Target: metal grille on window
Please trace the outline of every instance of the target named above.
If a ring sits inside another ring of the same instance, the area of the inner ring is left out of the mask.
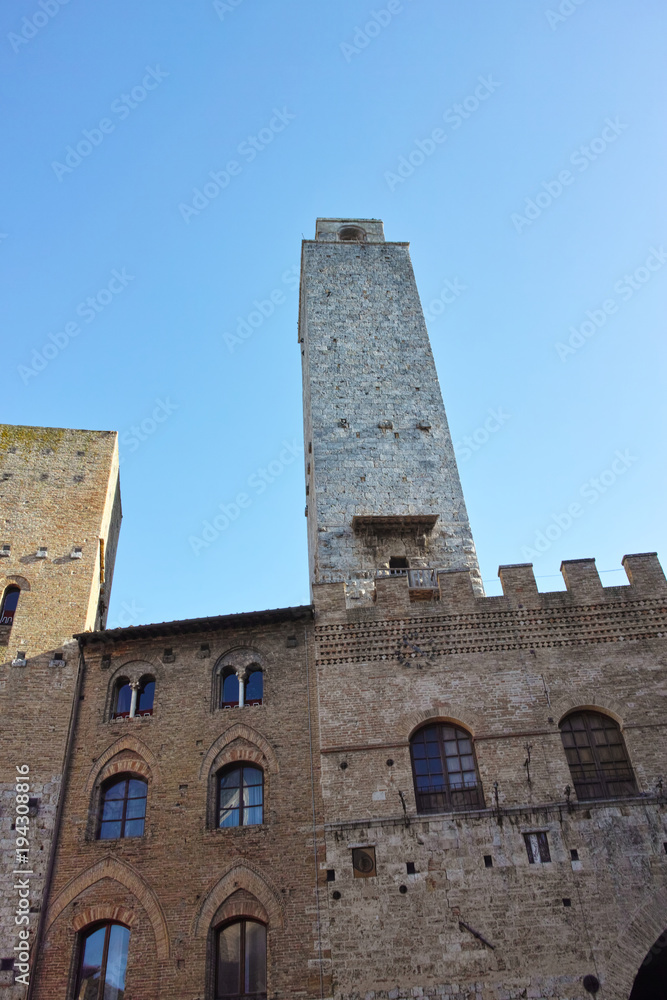
[[[585,800],[634,795],[637,791],[636,781],[629,761],[620,729],[615,721],[607,716],[596,712],[587,711],[570,714],[561,725],[561,736],[578,800]]]
[[[526,833],[524,836],[528,858],[530,864],[539,864],[546,863],[551,861],[547,832],[536,832],[534,833]]]
[[[430,813],[458,810],[485,806],[478,776],[470,733],[454,725],[436,724],[424,728],[416,733],[411,742],[411,749],[418,813]]]

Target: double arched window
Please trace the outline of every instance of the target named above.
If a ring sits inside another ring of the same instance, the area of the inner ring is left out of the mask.
[[[110,780],[102,786],[98,830],[97,835],[98,839],[117,839],[143,836],[146,812],[147,790],[147,782],[130,774],[126,774]]]
[[[122,1000],[125,994],[125,981],[130,932],[128,928],[118,923],[105,923],[87,931],[81,938],[79,967],[75,997],[79,1000]]]
[[[612,718],[599,712],[586,710],[571,713],[560,724],[561,735],[576,794],[579,801],[632,795],[637,793],[636,783],[619,726]]]
[[[484,807],[484,801],[476,764],[471,733],[451,723],[435,723],[424,727],[414,734],[410,743],[417,808],[418,813],[434,813]]]
[[[12,626],[20,594],[20,588],[13,586],[9,586],[5,591],[2,599],[2,603],[0,609],[0,625],[5,626]]]
[[[155,679],[151,674],[145,674],[138,682],[133,684],[127,677],[121,677],[116,680],[114,688],[111,719],[153,715],[155,688]]]
[[[266,996],[266,965],[267,943],[266,926],[256,920],[242,919],[222,926],[216,933],[216,959],[215,996],[216,1000],[229,1000],[229,998],[250,997],[258,1000]]]
[[[255,825],[263,823],[264,785],[264,777],[262,769],[255,765],[245,763],[224,768],[217,774],[217,827],[229,827]]]
[[[233,708],[243,704],[251,706],[263,704],[263,673],[259,666],[254,665],[248,671],[243,682],[243,691],[241,691],[241,683],[238,676],[233,667],[226,667],[221,674],[220,695],[220,708]]]

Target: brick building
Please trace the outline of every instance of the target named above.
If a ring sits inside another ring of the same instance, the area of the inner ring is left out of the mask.
[[[655,553],[624,557],[628,585],[603,588],[591,558],[563,563],[566,592],[539,593],[529,564],[500,567],[503,597],[485,597],[407,244],[386,242],[378,220],[325,219],[303,246],[299,328],[304,380],[304,439],[311,605],[105,631],[104,621],[120,514],[114,436],[84,432],[4,427],[2,441],[5,560],[2,686],[4,774],[29,764],[30,865],[31,997],[88,1000],[216,1000],[223,997],[392,1000],[425,996],[475,1000],[551,997],[656,1000],[667,997],[667,820],[665,795],[667,664],[664,651],[667,585]],[[26,995],[10,957],[17,942],[11,876],[5,885],[0,986],[8,997]],[[23,819],[10,831],[7,817],[18,801],[10,784],[5,794],[3,845],[10,859]],[[59,613],[64,586],[70,618]]]

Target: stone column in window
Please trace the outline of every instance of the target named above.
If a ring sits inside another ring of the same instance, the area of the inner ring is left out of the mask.
[[[131,694],[131,700],[129,717],[134,718],[136,714],[138,695],[140,684],[139,680],[130,682]]]
[[[244,707],[245,701],[245,684],[247,676],[247,668],[243,667],[239,667],[235,669],[235,671],[238,678],[239,690],[239,696],[238,707]]]

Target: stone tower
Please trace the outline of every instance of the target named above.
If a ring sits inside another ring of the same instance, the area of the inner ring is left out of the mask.
[[[317,219],[315,240],[303,240],[299,324],[302,357],[310,584],[345,582],[348,607],[373,600],[376,577],[405,574],[416,596],[438,590],[437,571],[469,569],[476,592],[484,593],[438,379],[406,242],[385,242],[382,222],[377,220]]]
[[[12,956],[16,938],[14,919],[16,892],[12,888],[12,867],[31,871],[31,907],[38,912],[47,867],[68,746],[68,733],[78,703],[81,679],[78,649],[72,633],[104,628],[121,517],[116,433],[0,425],[0,599],[4,613],[0,630],[0,768],[3,775],[2,814],[17,819],[14,783],[18,767],[28,768],[29,800],[29,851],[24,862],[14,856],[14,839],[6,843],[7,862],[3,870],[0,945],[3,956]],[[12,981],[10,972],[0,971],[0,988]]]

